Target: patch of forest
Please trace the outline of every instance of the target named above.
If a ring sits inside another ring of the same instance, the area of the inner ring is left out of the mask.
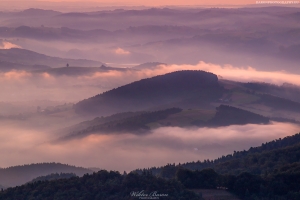
[[[140,194],[149,195],[153,197],[159,197],[159,199],[178,200],[178,199],[201,200],[202,198],[194,193],[185,189],[185,188],[178,180],[168,180],[154,176],[147,172],[141,175],[134,173],[125,174],[121,175],[119,172],[102,170],[90,175],[87,174],[80,178],[78,177],[74,177],[67,179],[63,179],[48,181],[39,181],[12,188],[8,188],[0,193],[0,200],[27,200],[31,199],[40,200],[63,200],[70,199],[77,200],[82,199],[105,200],[120,200],[139,199],[138,195]]]
[[[103,113],[100,115],[110,115],[116,113],[132,111],[138,111],[148,109],[154,107],[177,103],[181,102],[181,106],[185,100],[185,104],[190,104],[191,101],[195,101],[199,105],[202,103],[208,103],[221,97],[222,93],[224,89],[218,84],[218,77],[214,74],[202,71],[187,71],[178,71],[141,80],[108,91],[85,100],[81,101],[74,105],[75,111],[80,114],[96,114]]]

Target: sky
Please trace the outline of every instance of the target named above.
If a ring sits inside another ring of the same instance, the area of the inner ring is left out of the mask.
[[[186,1],[178,0],[127,0],[87,0],[90,2],[100,3],[109,4],[124,4],[124,5],[128,4],[145,5],[151,6],[164,5],[213,5],[217,4],[222,5],[236,5],[251,4],[255,3],[255,0],[225,0],[227,1],[221,0],[184,0]],[[26,3],[31,2],[84,2],[86,3],[88,1],[82,0],[38,0],[34,1],[22,0],[13,0],[16,2],[22,2]],[[4,2],[6,0],[0,0]]]
[[[0,0],[0,10],[21,10],[31,8],[51,9],[56,10],[60,10],[63,8],[66,12],[66,10],[71,11],[76,11],[80,10],[85,11],[89,11],[98,7],[102,7],[103,8],[112,6],[116,7],[123,6],[144,6],[148,7],[171,6],[202,6],[206,5],[211,6],[220,5],[224,6],[237,5],[239,6],[251,4],[255,4],[256,0],[228,0],[224,1],[220,0],[168,0],[111,0],[65,0],[9,0],[11,1],[5,0]]]
[[[36,8],[53,10],[69,12],[78,11],[90,11],[111,9],[111,7],[117,8],[128,7],[132,9],[137,9],[147,7],[181,6],[188,7],[237,7],[249,5],[257,5],[257,0],[198,0],[147,0],[76,0],[14,0],[0,0],[0,10],[4,11],[21,10],[32,8]],[[300,5],[298,1],[294,1],[296,2],[285,6],[298,6]],[[259,4],[259,6],[264,6],[275,5],[275,3],[270,4]]]
[[[112,0],[114,1],[108,0],[90,0],[90,1],[102,3],[108,3],[113,2],[122,4],[125,3],[141,4],[148,5],[194,5],[202,5],[221,4],[234,4],[232,5],[241,4],[254,4],[252,3],[256,1],[250,0],[225,0],[227,1],[221,0],[184,0],[186,1],[180,0],[134,0]],[[62,0],[66,2],[71,2],[75,0]],[[60,0],[51,0],[57,2]]]

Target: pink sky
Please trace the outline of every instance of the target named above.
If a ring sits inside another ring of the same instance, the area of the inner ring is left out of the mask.
[[[225,0],[227,1],[221,0],[172,0],[89,0],[90,2],[107,3],[116,3],[125,4],[129,3],[141,5],[151,5],[149,6],[158,5],[202,5],[221,4],[229,4],[233,5],[242,4],[252,4],[256,2],[253,0]],[[73,0],[41,0],[39,1],[58,2],[76,2]],[[81,0],[76,1],[79,2],[85,2],[87,1]]]
[[[165,6],[178,6],[197,7],[195,6],[204,7],[236,7],[250,5],[257,5],[256,0],[197,0],[0,0],[0,10],[10,11],[13,10],[22,10],[30,8],[35,8],[48,9],[60,11],[64,12],[81,11],[81,12],[98,10],[101,8],[106,9],[110,9],[111,6],[118,7],[127,6],[131,7],[140,6],[154,7]],[[284,5],[287,6],[299,6],[299,3],[293,3],[295,4]],[[272,4],[259,4],[258,6],[272,6]],[[282,4],[280,4],[273,4],[278,6]]]
[[[5,2],[10,3],[16,2],[20,3],[21,2],[25,4],[31,4],[35,2],[62,2],[85,3],[90,2],[109,5],[139,5],[152,6],[173,5],[240,5],[251,4],[255,4],[256,0],[225,0],[227,1],[219,0],[184,0],[186,1],[180,0],[86,0],[88,1],[82,0],[30,0],[15,0],[7,1],[5,0],[1,2]]]

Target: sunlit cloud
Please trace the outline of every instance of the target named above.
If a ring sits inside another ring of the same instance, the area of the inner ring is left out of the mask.
[[[129,55],[130,53],[130,52],[123,49],[119,47],[119,49],[118,47],[115,51],[116,54],[121,55]]]
[[[5,41],[2,41],[0,44],[0,49],[6,49],[17,48],[21,48],[21,46]]]
[[[219,128],[190,128],[190,129],[171,127],[160,128],[149,134],[139,136],[135,134],[125,133],[121,135],[117,134],[104,135],[100,134],[90,135],[84,138],[57,143],[49,142],[59,135],[50,134],[46,131],[27,129],[18,125],[16,126],[2,126],[0,133],[0,151],[5,153],[0,156],[0,166],[3,167],[27,163],[49,162],[52,161],[87,167],[95,166],[106,169],[112,170],[129,171],[138,168],[154,166],[160,166],[170,163],[179,163],[208,159],[213,159],[231,153],[235,150],[246,150],[253,146],[258,146],[265,142],[280,138],[297,133],[300,130],[298,125],[283,123],[273,123],[268,125],[255,125],[251,124],[242,126],[236,125]]]
[[[19,71],[11,70],[13,71],[6,72],[2,74],[1,73],[0,76],[2,75],[2,79],[3,78],[6,80],[18,80],[30,77],[32,76],[32,74],[28,72],[24,71]]]
[[[294,74],[284,71],[266,71],[258,70],[252,67],[235,67],[231,65],[225,65],[223,66],[210,63],[200,62],[195,65],[159,65],[155,68],[138,70],[129,69],[124,71],[120,71],[112,70],[77,76],[65,76],[67,75],[56,76],[45,72],[43,73],[34,73],[23,71],[19,71],[13,70],[9,72],[0,73],[0,81],[1,85],[0,96],[0,101],[4,101],[22,99],[26,100],[35,99],[43,99],[63,101],[78,101],[106,91],[138,80],[181,70],[201,70],[213,73],[224,79],[245,82],[254,82],[252,81],[265,82],[280,85],[285,82],[300,85],[300,74]]]

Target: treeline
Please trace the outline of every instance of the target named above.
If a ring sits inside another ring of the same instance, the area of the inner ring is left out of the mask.
[[[201,200],[202,196],[189,191],[188,189],[215,189],[226,190],[245,200],[296,200],[300,198],[300,169],[300,162],[285,166],[272,174],[261,176],[245,172],[238,175],[218,174],[213,169],[193,170],[185,169],[181,167],[177,169],[175,177],[171,179],[165,179],[152,175],[151,170],[143,170],[141,174],[133,172],[121,175],[119,172],[102,170],[98,172],[89,175],[87,174],[80,178],[76,177],[52,180],[38,180],[24,185],[6,189],[0,192],[0,199],[5,200],[27,200],[31,199],[40,200],[53,200],[51,199],[63,200],[67,199],[74,200],[86,199],[101,200],[121,200],[138,199],[140,194],[155,197],[161,195],[159,199],[164,199]]]
[[[259,94],[257,95],[261,98],[258,100],[257,99],[257,103],[264,104],[271,107],[275,109],[281,109],[295,112],[299,112],[300,110],[300,104],[299,102],[284,98],[281,97],[275,96],[268,94]]]
[[[210,120],[207,123],[208,126],[226,126],[235,124],[239,125],[250,124],[248,123],[257,124],[265,124],[269,123],[269,119],[268,118],[258,114],[241,109],[226,105],[221,105],[215,109],[217,110],[217,111],[215,116]]]
[[[57,163],[39,163],[35,164],[30,164],[26,165],[14,166],[6,168],[0,168],[0,184],[4,186],[10,187],[23,184],[32,180],[37,177],[42,176],[48,175],[52,173],[74,173],[78,176],[82,176],[85,174],[89,173],[93,173],[93,171],[85,168],[73,166],[65,164]]]
[[[179,168],[176,174],[176,179],[182,183],[186,188],[193,189],[224,189],[236,195],[242,199],[249,200],[295,200],[300,199],[300,185],[298,184],[300,181],[300,171],[294,172],[286,169],[294,168],[291,166],[280,170],[275,174],[267,176],[262,176],[254,175],[248,172],[244,172],[236,176],[234,175],[221,175],[217,173],[211,169],[205,169],[201,171],[192,171],[187,169]],[[297,166],[299,169],[299,162]]]
[[[100,133],[112,133],[110,132],[117,133],[119,132],[124,133],[129,132],[133,133],[135,132],[142,133],[146,131],[149,131],[151,129],[146,125],[149,123],[158,121],[166,118],[170,115],[178,113],[182,111],[182,109],[178,108],[171,108],[165,110],[150,112],[144,112],[140,114],[141,113],[134,115],[132,112],[132,115],[127,118],[122,118],[111,121],[106,122],[102,122],[105,118],[103,120],[99,119],[99,124],[95,123],[80,131],[75,131],[71,133],[70,134],[70,135],[66,137],[66,139],[68,138],[88,135],[88,134],[97,132]],[[128,114],[124,115],[128,117]]]
[[[282,139],[281,138],[274,140],[270,142],[264,143],[259,147],[251,148],[247,151],[236,151],[232,154],[227,155],[214,160],[206,160],[202,162],[201,161],[182,164],[185,168],[196,170],[194,169],[202,169],[210,167],[214,169],[219,173],[223,173],[238,174],[242,172],[249,172],[253,174],[262,175],[266,173],[272,173],[272,171],[281,167],[285,165],[294,163],[295,162],[300,162],[300,135],[299,133],[292,136],[289,136]]]
[[[139,199],[138,194],[151,195],[154,197],[161,195],[158,199],[179,200],[177,199],[187,200],[185,199],[194,200],[201,200],[202,198],[192,192],[185,190],[184,186],[178,181],[174,179],[172,180],[167,180],[153,176],[151,173],[143,173],[140,175],[136,173],[131,173],[122,175],[118,172],[101,170],[101,171],[89,175],[85,175],[81,178],[77,177],[73,177],[68,179],[62,179],[50,181],[39,181],[12,188],[8,188],[0,193],[0,200],[27,200],[31,199],[40,200],[79,200],[83,199],[100,200],[120,200]]]
[[[181,167],[192,170],[201,170],[207,168],[212,168],[217,172],[221,174],[232,174],[237,175],[243,172],[247,172],[258,175],[273,174],[277,170],[284,166],[295,163],[300,162],[300,133],[294,135],[264,143],[258,147],[252,147],[247,151],[235,151],[231,154],[226,155],[214,160],[207,159],[203,161],[190,162],[176,165],[174,164],[169,164],[165,166],[161,167],[153,167],[149,169],[154,174],[166,178],[174,178],[177,170]],[[141,174],[142,169],[138,169],[137,172]]]
[[[241,83],[241,85],[247,88],[248,88],[248,92],[252,92],[257,91],[255,92],[270,94],[278,96],[283,98],[290,99],[294,101],[300,102],[300,88],[299,86],[286,83],[284,83],[280,86],[273,84],[266,83],[262,82],[249,82],[247,83]]]
[[[44,176],[40,176],[36,178],[35,177],[32,181],[28,182],[31,183],[41,181],[48,181],[61,179],[65,179],[73,177],[76,177],[77,175],[73,173],[51,173],[51,174]]]
[[[150,128],[147,124],[165,119],[169,116],[178,113],[183,110],[179,108],[170,108],[168,109],[151,112],[129,112],[121,113],[113,115],[106,117],[98,117],[93,120],[84,122],[70,128],[70,134],[63,139],[67,139],[77,137],[82,137],[92,133],[124,133],[128,132],[135,133],[141,133],[146,132],[150,130]],[[240,125],[252,123],[253,124],[265,124],[269,123],[269,118],[244,110],[230,106],[226,105],[221,105],[216,108],[217,112],[213,118],[207,121],[200,120],[192,121],[189,126],[211,127],[226,126],[235,124]],[[171,125],[175,126],[178,124],[174,123]]]

